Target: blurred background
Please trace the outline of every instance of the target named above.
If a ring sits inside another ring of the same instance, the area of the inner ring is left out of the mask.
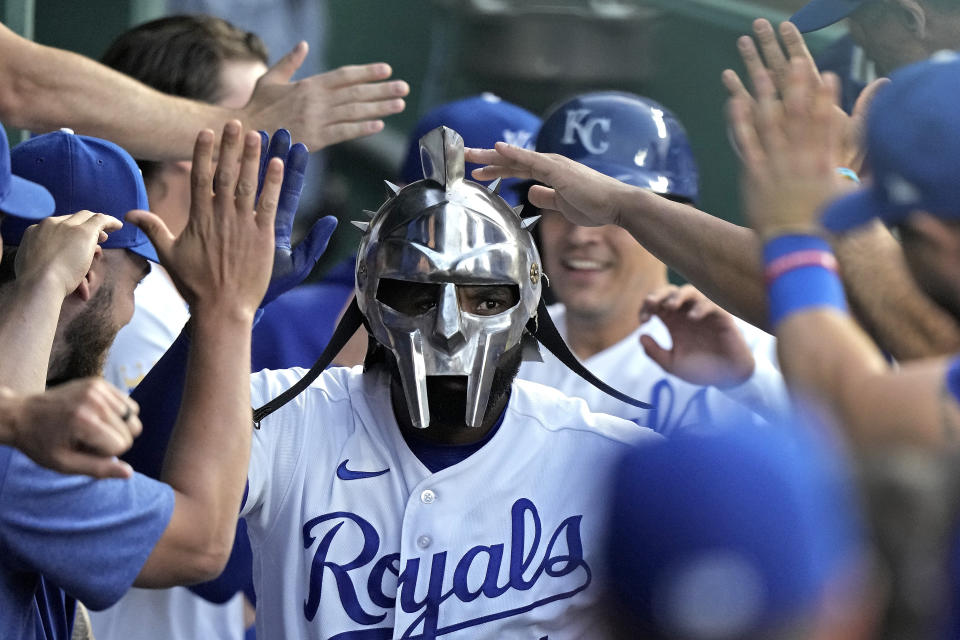
[[[762,16],[779,23],[804,4],[804,0],[533,0],[125,0],[0,0],[4,24],[36,41],[98,58],[113,38],[132,25],[170,13],[201,12],[215,14],[264,37],[274,61],[302,38],[311,44],[311,55],[298,77],[348,64],[385,60],[412,87],[405,112],[387,120],[387,130],[369,138],[335,146],[312,162],[322,168],[321,187],[307,198],[299,216],[305,222],[321,214],[334,214],[344,219],[359,219],[361,209],[377,209],[384,199],[383,179],[394,179],[403,157],[408,132],[423,113],[440,103],[488,90],[541,115],[553,103],[575,93],[600,89],[620,89],[651,97],[673,110],[687,128],[701,172],[701,209],[739,223],[738,164],[728,142],[723,112],[726,96],[719,73],[727,67],[742,71],[734,40],[749,31],[752,19]],[[359,237],[352,225],[341,225],[315,276],[349,254]],[[841,26],[811,34],[807,42],[815,52],[844,34]]]

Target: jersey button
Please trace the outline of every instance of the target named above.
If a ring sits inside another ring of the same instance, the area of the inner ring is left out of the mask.
[[[430,504],[434,502],[437,498],[436,494],[431,490],[427,489],[422,492],[420,498],[423,504]]]
[[[418,537],[417,542],[418,547],[425,549],[425,548],[429,547],[432,542],[431,538],[427,535],[423,535]]]

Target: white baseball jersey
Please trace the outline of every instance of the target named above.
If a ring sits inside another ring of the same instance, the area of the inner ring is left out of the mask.
[[[243,594],[238,594],[225,604],[215,604],[204,599],[183,586],[170,589],[143,589],[133,588],[114,605],[106,610],[90,612],[92,629],[98,640],[192,640],[199,638],[214,640],[242,640],[245,632],[243,621]],[[121,329],[109,352],[103,376],[122,390],[131,391],[166,351],[176,338],[189,317],[187,306],[166,274],[155,265],[135,291],[135,309],[131,322]]]
[[[409,449],[399,429],[390,404],[388,374],[352,368],[327,369],[313,385],[264,421],[254,435],[243,513],[254,552],[258,639],[482,638],[548,640],[608,637],[599,605],[605,574],[601,561],[611,466],[631,442],[657,440],[656,433],[614,417],[590,413],[583,402],[539,385],[516,381],[501,427],[481,449],[455,465],[432,474]],[[254,405],[258,407],[292,385],[303,373],[300,369],[255,373],[252,383]]]
[[[583,398],[592,411],[607,413],[645,425],[666,436],[677,429],[700,425],[733,412],[742,413],[745,407],[772,423],[789,408],[789,398],[776,359],[776,343],[774,337],[747,323],[736,320],[755,359],[755,370],[751,378],[739,386],[723,390],[691,384],[666,372],[647,356],[639,340],[640,335],[649,334],[662,346],[669,348],[672,344],[670,332],[660,319],[655,316],[623,340],[583,361],[586,368],[606,383],[638,400],[649,402],[655,408],[646,410],[622,402],[603,392],[584,380],[542,347],[543,362],[523,362],[518,377],[558,389],[568,395]],[[565,306],[556,303],[548,309],[560,333],[566,338]]]

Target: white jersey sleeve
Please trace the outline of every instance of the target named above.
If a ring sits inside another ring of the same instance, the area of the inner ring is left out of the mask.
[[[254,429],[247,483],[247,492],[240,515],[266,531],[280,509],[292,483],[303,473],[302,457],[309,448],[311,457],[310,466],[319,473],[336,468],[335,456],[326,457],[325,453],[334,451],[338,432],[330,425],[345,425],[345,416],[350,416],[350,402],[340,377],[324,372],[311,387],[311,393],[302,393],[262,421],[260,429]],[[254,407],[262,406],[285,391],[303,377],[307,371],[298,367],[285,370],[261,371],[251,376],[251,400]]]

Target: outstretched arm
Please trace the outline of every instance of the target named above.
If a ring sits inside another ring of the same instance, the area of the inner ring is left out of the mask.
[[[146,211],[130,212],[126,218],[144,228],[180,292],[191,307],[193,332],[186,374],[183,401],[163,467],[162,479],[175,489],[175,505],[170,523],[136,579],[139,586],[166,586],[200,581],[219,575],[231,551],[249,458],[251,425],[249,383],[250,337],[254,313],[265,291],[273,261],[274,220],[282,179],[282,161],[270,161],[259,202],[255,205],[261,140],[254,131],[243,136],[239,121],[225,125],[215,173],[212,166],[214,148],[212,131],[202,131],[198,136],[193,160],[191,212],[187,228],[175,239],[160,218]]]
[[[889,233],[878,223],[863,231],[831,239],[841,266],[852,310],[860,322],[883,349],[900,361],[951,353],[960,348],[960,329],[955,320],[922,292],[908,272],[900,247]],[[782,47],[772,26],[767,20],[757,19],[753,26],[755,38],[744,36],[738,40],[738,48],[753,84],[772,81],[781,98],[786,91],[791,61],[795,61],[813,86],[822,84],[820,74],[800,32],[791,22],[781,23],[779,30]],[[862,173],[865,155],[863,140],[867,112],[875,94],[889,81],[879,78],[864,89],[849,116],[836,104],[829,112],[837,133],[836,164]],[[755,113],[758,105],[735,72],[727,69],[721,77],[731,96],[742,100]],[[889,313],[891,305],[899,310],[896,314]]]
[[[649,251],[726,309],[755,325],[765,326],[766,318],[765,294],[759,282],[760,266],[757,256],[757,240],[752,230],[735,225],[685,204],[674,202],[650,191],[626,184],[559,155],[543,154],[498,142],[494,150],[466,149],[466,159],[471,162],[488,165],[474,171],[474,178],[488,180],[498,177],[516,177],[535,180],[544,184],[531,187],[528,198],[535,206],[559,211],[573,223],[584,226],[616,224],[626,229]]]
[[[164,94],[90,59],[71,52],[33,43],[0,24],[0,118],[5,124],[43,132],[67,125],[80,133],[102,137],[118,143],[136,157],[150,159],[189,159],[194,139],[201,128],[220,129],[228,119],[240,119],[245,128],[272,130],[285,127],[314,150],[342,141],[374,133],[384,128],[381,118],[402,111],[408,87],[404,81],[386,82],[393,71],[384,63],[344,67],[295,82],[289,80],[307,55],[307,45],[302,41],[259,80],[249,103],[240,109],[230,109]]]
[[[879,350],[845,311],[837,279],[830,275],[830,253],[816,235],[820,232],[817,216],[823,205],[845,187],[834,172],[838,140],[833,111],[837,86],[835,76],[823,84],[813,82],[798,60],[792,64],[783,103],[777,99],[772,81],[759,80],[756,108],[740,96],[731,99],[730,118],[744,162],[744,192],[748,215],[760,234],[771,239],[767,246],[771,275],[771,306],[780,309],[774,320],[782,369],[792,391],[809,410],[829,410],[845,430],[860,444],[895,441],[940,444],[957,440],[960,408],[948,394],[945,360],[922,360],[891,372]],[[782,254],[784,259],[822,257],[822,262],[792,274],[774,269],[784,243],[799,243],[805,249],[800,255]],[[778,285],[784,277],[800,278],[791,294]]]

